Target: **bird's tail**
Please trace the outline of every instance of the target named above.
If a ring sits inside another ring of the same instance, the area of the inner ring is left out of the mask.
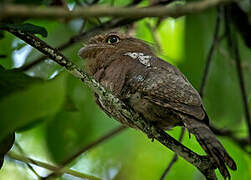
[[[230,175],[226,166],[227,165],[230,169],[235,170],[237,169],[236,165],[233,159],[231,158],[222,145],[217,139],[213,132],[210,129],[204,122],[199,122],[201,121],[191,118],[186,118],[186,120],[184,120],[186,127],[190,133],[194,134],[197,140],[201,146],[205,151],[215,162],[216,163],[219,170],[226,180],[227,176],[230,180]]]

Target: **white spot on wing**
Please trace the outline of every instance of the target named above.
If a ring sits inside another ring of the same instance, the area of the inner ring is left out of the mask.
[[[146,55],[142,54],[144,53],[134,52],[128,52],[123,55],[125,55],[129,56],[134,59],[138,59],[140,63],[148,67],[152,66],[151,65],[150,60],[151,62],[152,56]]]
[[[150,63],[151,57],[152,56],[150,56],[146,55],[148,56],[140,56],[138,57],[140,62],[148,67],[152,65]]]

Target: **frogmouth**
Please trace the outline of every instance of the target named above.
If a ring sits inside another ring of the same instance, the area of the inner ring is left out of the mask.
[[[234,161],[229,155],[209,127],[209,120],[199,94],[187,79],[177,68],[165,61],[157,57],[149,46],[144,41],[116,32],[109,32],[109,33],[98,35],[91,38],[86,46],[79,50],[79,55],[83,58],[87,60],[86,65],[86,71],[91,75],[108,90],[139,114],[152,123],[161,129],[166,130],[178,125],[183,126],[194,135],[201,146],[204,150],[214,162],[224,178],[230,177],[227,166],[233,170],[237,169]],[[98,95],[96,95],[96,101],[102,109],[110,116],[109,110],[100,101]]]

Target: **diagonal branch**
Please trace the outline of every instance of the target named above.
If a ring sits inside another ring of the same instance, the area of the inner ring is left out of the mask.
[[[206,63],[204,71],[202,78],[202,80],[199,93],[202,98],[204,95],[205,86],[207,81],[208,73],[209,75],[209,70],[211,63],[214,51],[217,43],[219,39],[219,32],[220,28],[221,16],[220,8],[218,8],[218,9],[215,28],[212,42],[207,56]]]
[[[63,161],[57,169],[52,173],[43,178],[44,180],[49,179],[58,175],[58,174],[64,167],[75,159],[82,154],[87,151],[99,144],[103,143],[106,140],[116,135],[126,129],[126,127],[124,126],[120,126],[109,132],[100,138],[84,147],[79,151],[75,153],[71,156]]]
[[[50,164],[39,161],[23,156],[17,154],[12,152],[8,152],[7,155],[9,157],[12,159],[13,159],[29,164],[33,164],[37,166],[42,167],[49,170],[53,171],[57,169],[59,167],[54,166]],[[82,173],[69,169],[64,168],[64,169],[61,170],[61,173],[63,173],[71,175],[82,179],[96,180],[100,180],[102,179],[92,176]]]
[[[170,170],[177,161],[178,160],[178,156],[177,153],[175,153],[167,168],[166,168],[161,177],[160,180],[164,180],[166,176]],[[183,127],[180,133],[179,142],[182,142],[185,132],[185,128]]]
[[[128,124],[132,126],[136,126],[140,130],[150,137],[155,139],[168,148],[176,153],[194,166],[208,179],[213,180],[217,179],[215,172],[215,166],[213,162],[207,156],[203,156],[199,155],[183,145],[179,142],[169,135],[164,131],[152,125],[134,111],[129,107],[125,105],[122,101],[114,96],[101,85],[94,79],[70,61],[56,49],[54,49],[48,45],[43,41],[35,36],[28,33],[23,32],[10,29],[4,29],[11,33],[45,54],[54,61],[60,65],[66,68],[67,71],[79,79],[84,83],[90,87],[94,91],[98,94],[104,104],[109,104],[109,108],[108,111],[112,113],[112,117],[116,119],[120,119]]]
[[[25,162],[25,163],[30,170],[37,176],[38,180],[39,180],[43,179],[41,177],[31,165],[27,162]],[[26,154],[23,150],[20,144],[16,142],[15,141],[15,145],[20,153],[24,156],[26,156]],[[29,160],[34,161],[32,159]],[[34,162],[33,163],[34,165]]]
[[[22,18],[26,18],[49,19],[47,20],[56,19],[60,19],[64,18],[69,19],[78,18],[101,17],[128,17],[132,18],[155,17],[172,17],[176,18],[185,15],[198,13],[210,8],[215,7],[219,5],[228,3],[235,2],[235,0],[204,0],[202,1],[192,2],[181,5],[162,6],[146,7],[143,8],[139,7],[122,7],[100,6],[82,7],[78,7],[72,11],[69,11],[62,7],[49,7],[43,8],[35,6],[13,5],[5,5],[0,7],[1,14],[0,19],[13,18],[17,17]]]

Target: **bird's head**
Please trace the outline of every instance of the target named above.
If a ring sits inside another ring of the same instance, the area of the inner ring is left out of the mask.
[[[109,33],[97,35],[91,38],[85,46],[79,50],[78,55],[87,60],[86,65],[86,70],[92,75],[93,75],[100,69],[107,66],[115,60],[121,59],[122,61],[125,56],[123,55],[128,52],[138,52],[151,55],[152,53],[152,49],[144,41],[134,38],[122,33],[116,32],[109,32]]]
[[[94,36],[94,37],[90,38],[86,46],[85,46],[79,50],[78,55],[82,57],[82,58],[91,59],[97,58],[100,55],[104,56],[108,56],[116,54],[118,55],[122,53],[125,53],[130,51],[137,52],[147,52],[152,51],[150,47],[144,42],[140,40],[118,32],[109,32],[109,33]]]

